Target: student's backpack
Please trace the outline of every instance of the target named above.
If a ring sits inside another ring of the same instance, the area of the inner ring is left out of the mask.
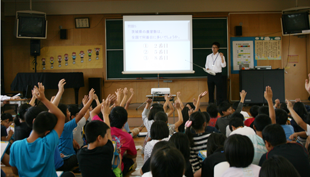
[[[120,149],[122,145],[119,138],[113,135],[112,138],[112,142],[114,149],[112,161],[112,168],[114,169],[118,167],[119,163],[121,163],[120,160],[119,156],[118,149]],[[117,158],[117,163],[116,160],[116,156]],[[116,162],[116,166],[115,164]]]

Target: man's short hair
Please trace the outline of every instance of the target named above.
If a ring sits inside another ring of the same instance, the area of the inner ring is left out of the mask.
[[[42,111],[44,112],[39,113],[36,117],[33,124],[33,129],[36,133],[40,134],[40,135],[45,133],[47,131],[52,131],[56,125],[58,120],[56,116],[53,114],[46,111]]]
[[[219,42],[214,42],[213,41],[212,46],[215,45],[219,48],[220,48],[220,46]]]
[[[85,131],[86,139],[88,143],[92,143],[96,141],[96,140],[99,135],[100,135],[103,139],[106,133],[109,128],[109,126],[105,123],[101,121],[97,120],[95,120],[90,122],[86,125]]]
[[[286,136],[284,130],[281,125],[277,124],[273,124],[266,126],[263,130],[262,134],[263,138],[263,140],[268,142],[274,147],[278,145],[285,144],[287,140],[286,141]]]
[[[226,111],[231,107],[231,104],[226,101],[222,101],[224,102],[220,103],[218,109],[219,109],[219,113],[223,116],[224,114],[221,112]]]
[[[286,124],[288,119],[288,115],[287,112],[281,109],[277,109],[275,110],[276,118],[276,123],[280,125],[284,125]]]
[[[271,118],[268,116],[264,114],[256,116],[255,120],[254,121],[254,125],[256,129],[256,131],[258,131],[262,132],[265,127],[271,124]]]
[[[212,103],[208,105],[207,110],[207,111],[211,117],[212,118],[216,118],[218,115],[218,110],[216,104]]]
[[[109,116],[111,122],[109,123],[111,123],[111,127],[115,127],[121,129],[127,121],[128,119],[128,114],[126,110],[123,107],[117,106],[113,108]]]

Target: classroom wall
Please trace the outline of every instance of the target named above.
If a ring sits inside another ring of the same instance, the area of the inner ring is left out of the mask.
[[[45,40],[41,40],[41,47],[50,46],[92,45],[103,45],[105,49],[105,19],[110,18],[121,18],[121,15],[106,14],[102,15],[50,15],[47,17],[48,23],[48,38]],[[282,38],[282,61],[258,61],[258,65],[270,65],[274,68],[283,68],[286,64],[286,59],[288,44],[290,40],[290,55],[299,54],[299,62],[295,67],[291,64],[288,64],[289,68],[285,76],[286,92],[286,98],[293,99],[299,97],[302,99],[307,99],[307,94],[304,90],[304,80],[307,74],[310,69],[310,65],[306,58],[310,61],[310,55],[306,55],[306,51],[310,51],[310,37],[306,38],[299,38],[295,36]],[[3,33],[4,64],[5,82],[5,91],[10,92],[10,85],[18,72],[35,72],[30,67],[29,59],[30,53],[29,40],[25,39],[16,39],[13,34],[15,17],[7,17],[4,18],[2,27]],[[242,23],[243,29],[243,36],[281,36],[280,19],[281,13],[268,13],[268,14],[252,12],[240,14],[232,13],[233,14],[214,12],[203,12],[199,13],[191,13],[197,17],[228,17],[229,37],[234,37],[234,27]],[[145,101],[145,95],[150,94],[151,88],[158,86],[157,80],[151,80],[149,81],[105,81],[103,85],[102,95],[107,95],[114,92],[116,88],[123,87],[134,88],[136,95],[133,99],[132,103],[141,103]],[[171,94],[181,90],[183,102],[190,101],[200,93],[207,89],[207,79],[190,79],[188,80],[175,80],[171,83],[164,83],[161,79],[159,87],[171,87]],[[83,72],[85,87],[81,88],[79,94],[79,99],[82,99],[83,95],[88,93],[88,78],[93,77],[100,77],[105,79],[105,60],[101,69],[55,70],[55,72]],[[230,77],[231,96],[232,100],[239,100],[239,74],[232,74]],[[75,29],[74,17],[90,17],[91,29]],[[62,102],[68,104],[74,103],[74,93],[73,89],[66,89]],[[59,40],[59,25],[64,29],[68,29],[68,40]],[[46,90],[47,97],[51,97],[52,95],[56,94],[57,90]],[[207,96],[201,100],[206,103],[209,97]],[[54,3],[47,6],[51,9],[54,9]],[[11,7],[11,3],[5,3],[10,7],[6,10],[10,11]],[[60,7],[59,14],[63,13]],[[175,13],[179,15],[185,13]],[[113,9],[117,11],[118,7]],[[74,11],[69,9],[70,13]],[[77,4],[76,9],[79,9]],[[230,66],[230,61],[227,65]]]

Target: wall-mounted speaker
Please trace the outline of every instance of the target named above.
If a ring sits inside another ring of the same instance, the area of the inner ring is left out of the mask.
[[[60,29],[60,39],[67,39],[67,29]]]
[[[242,36],[242,26],[235,26],[235,36]]]
[[[40,40],[30,40],[30,52],[31,56],[40,56]]]

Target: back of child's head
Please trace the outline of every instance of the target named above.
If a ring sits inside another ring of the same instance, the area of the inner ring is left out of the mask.
[[[165,147],[167,148],[162,148],[157,151],[152,157],[150,162],[150,166],[151,172],[153,177],[182,177],[185,170],[185,166],[186,166],[184,158],[180,151],[178,149],[171,147]]]
[[[193,139],[192,130],[196,132],[197,131],[199,131],[204,130],[204,126],[206,122],[206,119],[204,114],[200,112],[195,112],[191,114],[188,121],[185,123],[186,129],[186,131],[185,132],[188,137],[189,141],[190,141],[190,145],[193,146],[194,144]]]
[[[163,108],[163,105],[159,103],[154,103],[151,105],[151,109],[155,107],[159,107]]]
[[[300,175],[299,173],[291,162],[282,156],[274,155],[270,157],[262,164],[259,175],[259,177],[285,177],[283,176],[292,177],[300,177]]]
[[[207,112],[208,112],[211,118],[216,118],[218,115],[218,109],[216,105],[217,104],[212,103],[210,104],[209,104],[207,108]]]
[[[53,114],[46,111],[42,111],[44,112],[39,113],[36,117],[33,124],[33,130],[37,133],[42,136],[48,131],[52,131],[57,123],[57,117]]]
[[[250,109],[250,113],[253,118],[257,118],[256,117],[258,114],[259,106],[255,105],[253,105]]]
[[[11,114],[9,113],[3,113],[1,116],[1,121],[8,120],[9,122],[13,121],[13,118]]]
[[[206,119],[206,123],[209,123],[210,121],[210,115],[206,112],[202,112],[204,115]]]
[[[111,127],[115,127],[121,129],[127,121],[128,119],[128,114],[126,110],[123,107],[117,106],[113,108],[109,116],[111,123],[110,121]]]
[[[178,133],[173,134],[169,140],[169,142],[170,142],[175,145],[176,148],[183,154],[185,161],[188,161],[190,156],[190,144],[187,136],[183,133],[178,132]]]
[[[229,136],[226,140],[224,144],[224,150],[226,158],[226,159],[230,165],[230,167],[236,167],[243,168],[247,167],[252,163],[254,156],[254,147],[252,141],[246,136],[235,134],[233,135]]]
[[[258,114],[261,115],[262,114],[269,115],[269,110],[268,106],[261,106],[258,110]]]
[[[77,105],[73,104],[75,105],[68,105],[68,109],[70,113],[70,116],[76,117],[76,116],[79,112],[80,111]]]
[[[164,111],[163,107],[157,106],[156,106],[152,108],[149,113],[148,118],[149,122],[150,120],[154,120],[155,115],[156,113],[161,111],[164,112]]]
[[[285,111],[289,114],[290,112],[287,107],[287,104],[283,103],[281,103],[280,108],[281,109]]]
[[[150,158],[159,150],[163,148],[175,147],[173,144],[167,141],[160,141],[156,143],[153,148],[152,151]]]
[[[19,119],[23,120],[24,122],[25,120],[25,114],[27,111],[31,106],[32,105],[27,104],[23,104],[19,106],[18,109],[17,114],[14,120],[14,124],[17,126],[21,125],[20,124],[20,120]]]
[[[24,114],[26,124],[32,129],[33,129],[33,120],[37,117],[39,113],[43,112],[44,110],[43,108],[39,106],[34,106],[36,107],[30,107],[25,114],[25,116]]]
[[[188,107],[184,107],[182,110],[183,122],[178,128],[179,133],[180,132],[184,132],[185,128],[184,128],[186,121],[190,120],[189,119],[189,113],[188,115],[189,108]]]
[[[154,121],[156,121],[160,120],[164,122],[168,122],[168,117],[166,113],[162,111],[160,111],[156,113],[154,117]]]
[[[101,121],[95,120],[90,122],[86,125],[85,132],[86,139],[88,143],[92,143],[95,142],[99,135],[103,138],[104,138],[106,133],[109,128],[109,126],[103,122]]]
[[[219,112],[223,117],[224,113],[222,112],[226,112],[231,106],[231,104],[226,101],[223,101],[223,102],[219,104],[218,109]]]
[[[234,102],[231,107],[232,107],[233,110],[236,111],[238,107],[239,103],[240,102]]]
[[[265,127],[271,124],[271,120],[269,116],[263,114],[261,115],[256,116],[255,120],[254,121],[255,130],[258,131],[262,132]]]
[[[68,106],[65,104],[59,104],[58,107],[64,115],[66,117],[66,121],[68,121],[67,118],[67,114]]]
[[[265,127],[262,132],[263,140],[268,142],[274,147],[278,145],[281,145],[286,143],[287,142],[286,137],[284,130],[281,125],[277,124],[272,124]]]
[[[287,112],[283,111],[285,110],[280,109],[276,109],[275,111],[276,117],[276,123],[280,125],[284,125],[286,124],[288,119],[288,115]]]
[[[154,122],[151,126],[150,135],[152,140],[160,140],[164,138],[167,138],[169,135],[169,129],[166,122],[160,121],[160,120],[158,121],[154,121]]]
[[[213,133],[209,136],[207,144],[207,156],[211,155],[212,154],[217,150],[224,147],[224,143],[226,139],[226,136],[221,133]]]
[[[304,104],[300,102],[296,102],[293,107],[294,111],[305,121],[306,117],[307,117],[308,113],[306,109]]]
[[[232,126],[236,128],[241,127],[245,126],[244,125],[243,120],[237,117],[232,118],[229,122],[229,128],[232,132],[233,130]]]
[[[238,118],[242,120],[243,122],[245,120],[244,116],[242,116],[244,115],[238,112],[233,112],[235,113],[231,114],[231,118]]]

